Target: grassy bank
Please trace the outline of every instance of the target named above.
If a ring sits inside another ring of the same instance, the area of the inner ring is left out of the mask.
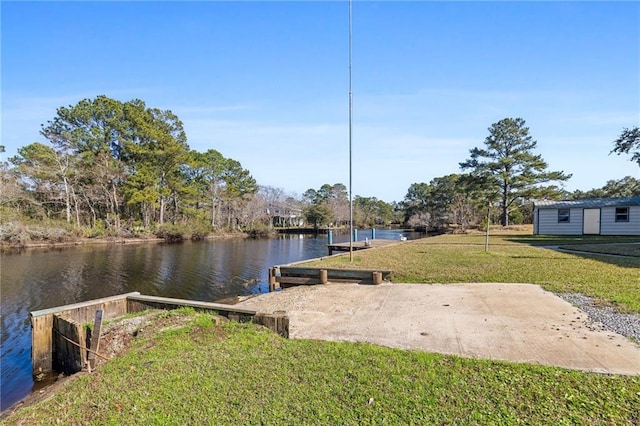
[[[456,357],[384,348],[376,345],[296,340],[286,340],[267,330],[251,324],[225,323],[216,326],[213,316],[183,311],[180,315],[190,315],[190,322],[179,321],[180,327],[166,329],[159,319],[154,329],[140,332],[132,349],[92,374],[84,374],[49,400],[20,410],[2,424],[291,424],[603,424],[630,425],[639,423],[640,377],[612,376],[584,373],[548,367],[464,359]]]
[[[361,344],[282,339],[274,333],[251,324],[219,323],[210,315],[184,310],[160,316],[153,325],[137,331],[133,347],[90,374],[83,374],[46,400],[24,408],[3,419],[0,424],[278,424],[597,424],[640,425],[640,377],[600,375],[550,367],[470,359]],[[538,246],[545,245],[611,245],[611,239],[540,238],[510,233],[491,236],[489,252],[485,254],[483,235],[440,236],[384,248],[356,252],[353,264],[347,256],[333,257],[313,264],[322,266],[394,270],[395,282],[439,283],[456,282],[527,282],[539,284],[551,291],[578,292],[610,302],[627,311],[640,312],[640,258],[563,253]]]
[[[582,250],[587,242],[603,250],[607,247],[625,247],[628,252],[630,247],[619,243],[640,242],[640,238],[606,237],[547,237],[508,233],[491,236],[488,253],[484,251],[485,239],[483,235],[446,235],[407,242],[389,247],[354,252],[354,259],[351,263],[348,255],[330,258],[305,264],[316,267],[358,268],[367,269],[392,269],[394,282],[427,283],[492,282],[540,284],[546,290],[558,292],[581,293],[608,303],[615,304],[620,310],[628,312],[640,312],[640,257],[619,257],[590,254],[567,253],[541,247],[551,245]]]

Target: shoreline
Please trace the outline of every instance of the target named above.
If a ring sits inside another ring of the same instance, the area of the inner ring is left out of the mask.
[[[583,311],[587,318],[582,319],[583,328],[578,327],[582,333],[607,333],[611,331],[627,338],[631,344],[640,344],[640,340],[637,340],[640,332],[640,314],[622,314],[617,312],[612,308],[598,305],[593,298],[577,293],[549,293],[567,302],[573,307]],[[281,309],[293,312],[293,317],[297,315],[292,306],[303,300],[308,301],[308,294],[314,291],[326,289],[321,286],[312,286],[307,288],[297,287],[287,293],[293,297],[287,298],[279,292],[269,296],[255,294],[246,296],[239,296],[234,304],[246,305],[258,308],[265,312]],[[70,383],[80,377],[91,373],[84,370],[68,376],[60,374],[52,383],[45,385],[34,391],[0,413],[0,422],[8,418],[21,409],[49,399],[53,397]],[[453,289],[458,286],[467,286],[470,284],[442,284],[434,286]],[[362,288],[348,284],[332,284],[347,290],[352,286],[352,291]],[[488,283],[483,285],[500,286],[523,286],[523,284]],[[413,284],[394,283],[385,285],[389,287],[409,287]],[[428,290],[432,284],[414,284]],[[296,324],[294,333],[300,333],[299,328],[305,325]],[[590,371],[596,374],[604,374],[600,371]],[[475,283],[471,286],[478,286],[483,284]],[[603,373],[616,375],[620,373]],[[296,293],[304,293],[301,297]],[[408,350],[400,345],[401,349]],[[300,336],[292,338],[305,338]],[[553,328],[548,329],[553,333]],[[384,346],[384,343],[376,343]],[[430,351],[426,352],[439,353]],[[389,347],[397,347],[393,345]]]
[[[88,238],[71,238],[65,241],[51,241],[41,240],[18,244],[8,243],[4,241],[0,242],[0,251],[2,253],[32,249],[68,248],[72,247],[88,245],[131,244],[158,243],[166,243],[167,239],[149,235],[148,237],[110,237]],[[242,232],[223,232],[225,233],[212,234],[197,240],[214,240],[236,238],[248,238],[249,234]],[[186,238],[182,241],[197,241]]]

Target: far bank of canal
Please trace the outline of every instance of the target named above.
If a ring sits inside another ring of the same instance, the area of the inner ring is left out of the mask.
[[[147,295],[215,302],[234,296],[268,292],[268,267],[327,255],[327,235],[284,235],[273,239],[235,239],[188,242],[180,244],[146,243],[136,244],[90,245],[76,247],[26,250],[20,254],[2,254],[0,287],[1,303],[0,352],[1,360],[1,391],[0,410],[4,411],[29,394],[35,387],[31,374],[31,334],[29,312],[74,303],[136,291]],[[376,230],[376,239],[399,239],[402,234],[409,239],[421,238],[422,234],[400,230]],[[333,235],[334,242],[348,241],[349,235]],[[359,240],[371,235],[369,231],[360,231]]]

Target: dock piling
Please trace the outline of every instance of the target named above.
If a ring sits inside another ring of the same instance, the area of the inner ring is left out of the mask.
[[[328,282],[328,271],[325,269],[321,269],[319,272],[320,279],[320,283],[323,284],[327,284]]]
[[[268,269],[269,288],[269,292],[273,292],[275,291],[277,287],[278,282],[277,284],[276,276],[277,268],[273,267],[272,267]]]

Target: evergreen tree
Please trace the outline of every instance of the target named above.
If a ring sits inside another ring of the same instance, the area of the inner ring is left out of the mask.
[[[474,148],[470,150],[471,157],[459,165],[463,170],[470,169],[471,175],[480,189],[488,203],[498,200],[501,208],[501,224],[506,227],[509,223],[509,209],[517,199],[528,199],[545,196],[557,191],[557,187],[541,185],[550,182],[559,182],[568,180],[571,176],[561,171],[547,171],[548,164],[543,160],[541,155],[532,153],[538,144],[529,134],[529,129],[525,125],[525,120],[518,118],[506,118],[494,124],[488,129],[490,133],[485,140],[485,148]]]
[[[626,128],[624,129],[619,138],[614,141],[614,149],[609,153],[617,153],[618,155],[622,153],[628,154],[632,152],[631,161],[636,161],[640,166],[640,128],[636,126],[636,127],[630,129]]]

